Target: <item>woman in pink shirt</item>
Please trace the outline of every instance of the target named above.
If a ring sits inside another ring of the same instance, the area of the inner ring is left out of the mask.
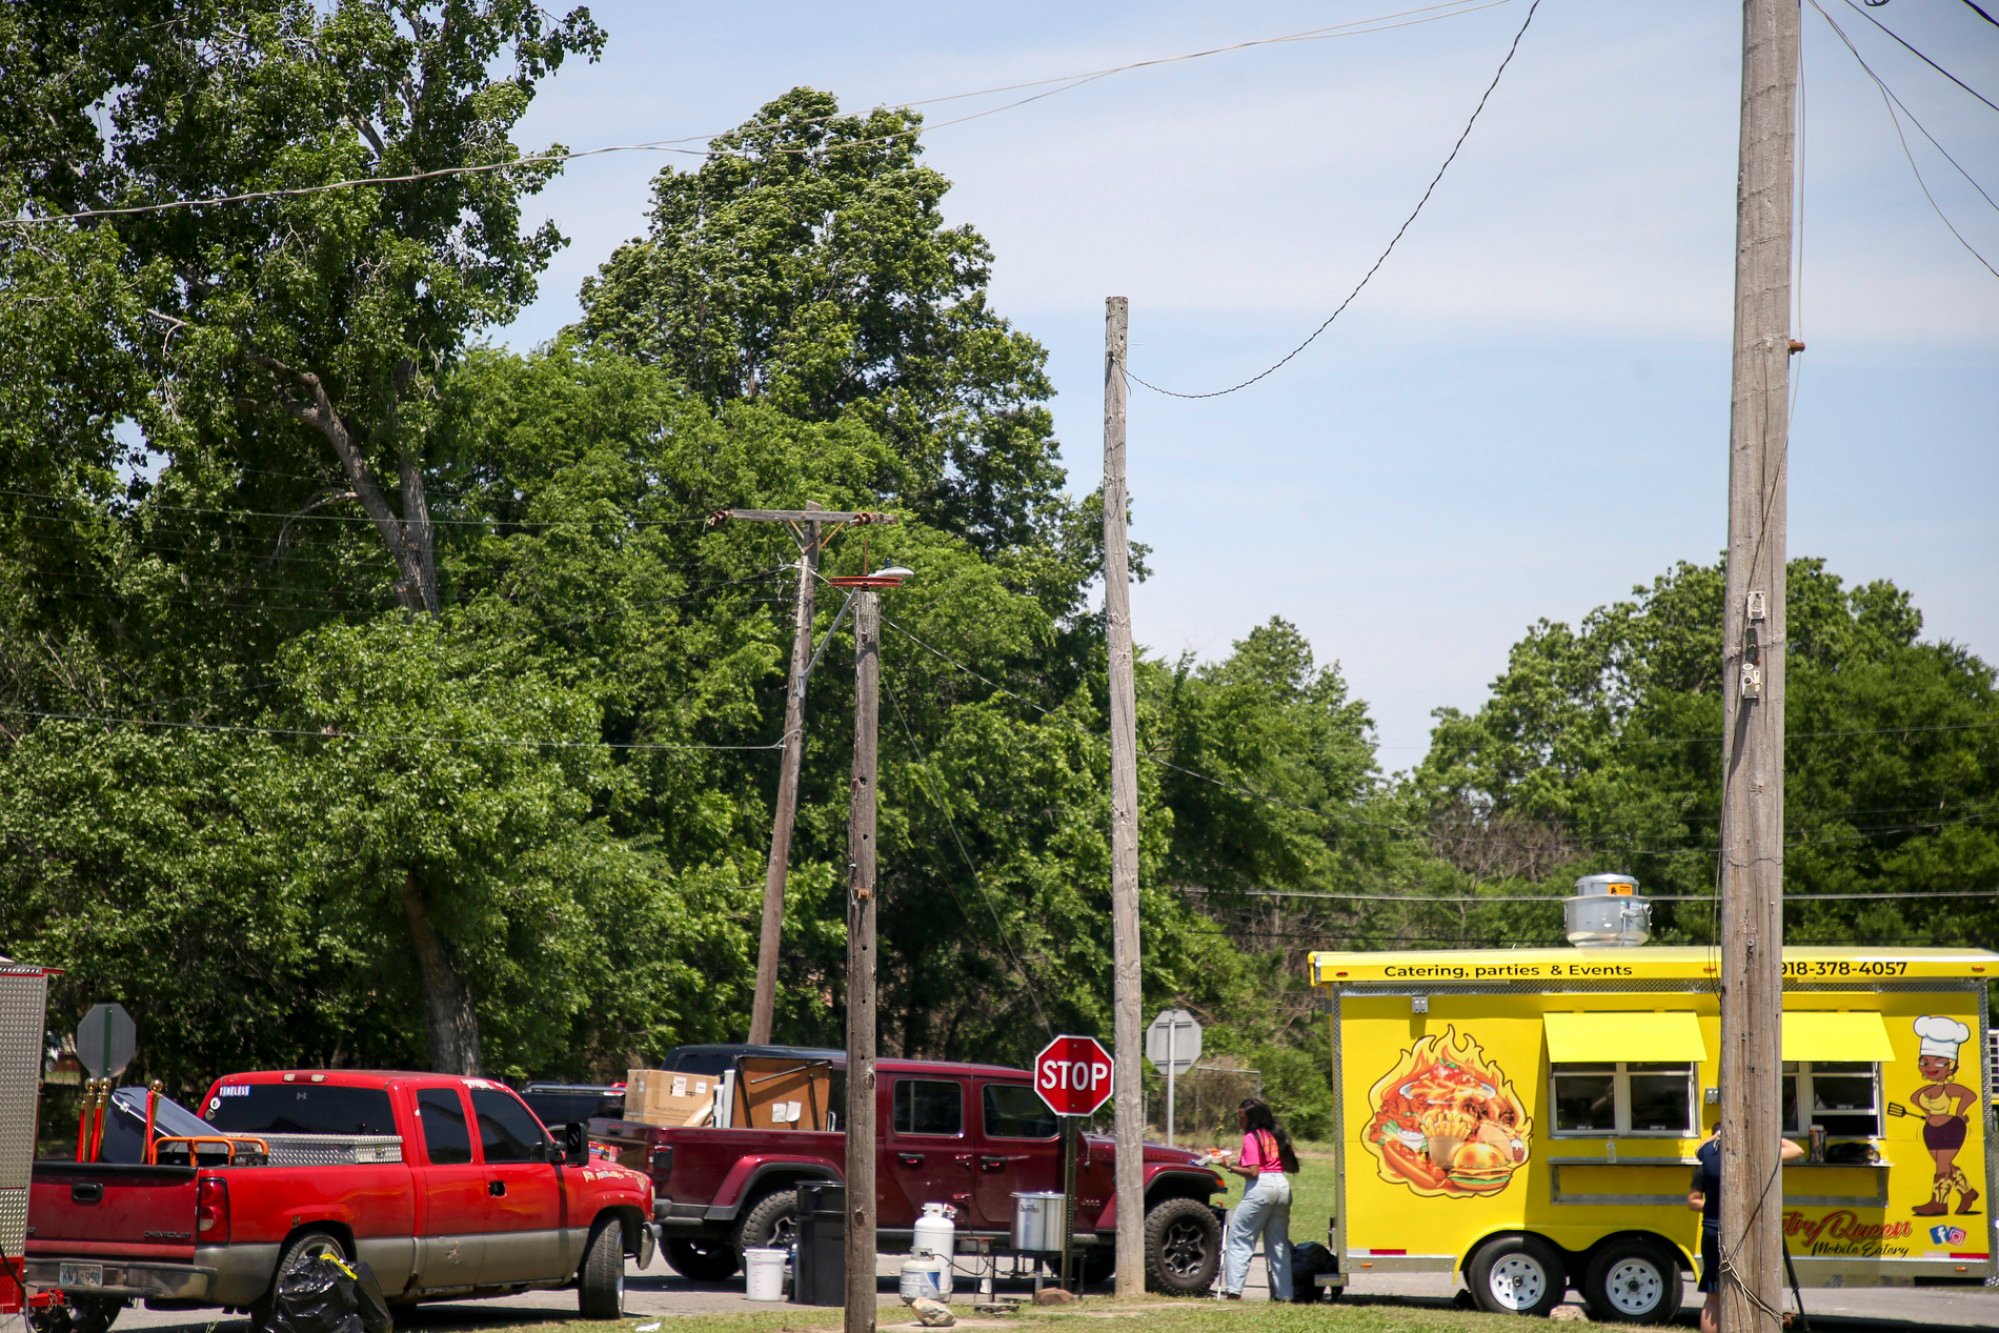
[[[1288,1175],[1298,1171],[1298,1160],[1287,1135],[1277,1124],[1266,1103],[1249,1097],[1238,1108],[1244,1137],[1241,1153],[1228,1169],[1250,1181],[1242,1199],[1230,1215],[1223,1256],[1223,1299],[1240,1299],[1257,1238],[1263,1236],[1272,1300],[1289,1302],[1292,1290],[1288,1220],[1291,1197]]]

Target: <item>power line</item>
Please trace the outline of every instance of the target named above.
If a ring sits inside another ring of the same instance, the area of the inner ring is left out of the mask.
[[[1438,184],[1455,159],[1511,61],[1535,14],[1540,0],[1534,1],[1493,77],[1446,158],[1411,212],[1374,262],[1343,301],[1311,334],[1272,365],[1244,380],[1226,388],[1203,392],[1184,392],[1163,388],[1127,370],[1127,378],[1160,395],[1187,400],[1210,399],[1228,395],[1249,387],[1276,372],[1310,346],[1352,303],[1386,261],[1427,203]]]
[[[432,515],[427,520],[435,526],[465,526],[498,529],[541,529],[565,527],[668,527],[706,524],[706,517],[650,519],[629,515],[620,515],[604,519],[523,520],[492,517],[458,518]],[[133,502],[134,506],[156,511],[215,515],[233,519],[248,518],[282,519],[291,522],[321,521],[373,525],[375,520],[365,515],[351,515],[230,509],[213,506],[178,505],[148,498]],[[82,497],[0,487],[0,495],[42,500],[63,504],[78,503]],[[92,516],[119,517],[107,510],[95,510]],[[52,515],[58,520],[66,516]]]
[[[1963,0],[1967,7],[1987,22],[1999,27],[1999,20],[1972,0]]]
[[[722,132],[518,156],[502,160],[392,175],[356,177],[314,185],[249,191],[203,198],[188,198],[0,220],[0,225],[18,228],[107,217],[143,215],[231,204],[296,198],[361,187],[411,184],[462,176],[483,175],[523,167],[554,165],[601,155],[641,151],[673,153],[694,157],[751,156],[686,145],[710,141],[730,132]],[[1254,39],[1176,55],[1149,58],[1078,74],[1064,75],[898,103],[907,108],[1040,87],[1049,89],[1017,101],[928,126],[862,139],[860,145],[892,142],[1019,107],[1117,74],[1222,55],[1264,46],[1365,35],[1456,17],[1505,4],[1511,0],[1454,0],[1269,38]],[[840,118],[838,112],[797,122],[800,126],[824,123]],[[818,150],[811,148],[777,148],[760,151],[804,155]],[[880,104],[861,115],[887,109],[887,104]]]
[[[1845,0],[1849,7],[1951,82],[1993,110],[1999,111],[1999,105],[1946,69],[1851,0]]]
[[[1945,226],[1966,250],[1997,279],[1999,272],[1964,236],[1945,213],[1928,186],[1914,157],[1902,128],[1897,108],[1904,114],[1960,174],[1997,210],[1999,205],[1977,180],[1970,175],[1927,129],[1868,64],[1844,31],[1816,0],[1809,0],[1813,7],[1832,28],[1876,86],[1890,115],[1900,145],[1924,196]]]
[[[1273,890],[1220,890],[1199,886],[1185,886],[1182,891],[1206,896],[1421,904],[1426,903],[1454,904],[1525,903],[1559,904],[1567,900],[1565,895],[1529,894],[1482,894],[1434,895]],[[1940,899],[1999,899],[1999,890],[1942,891],[1911,890],[1906,892],[1850,892],[1786,894],[1785,903],[1829,901],[1924,901]],[[1642,896],[1648,902],[1710,902],[1714,894],[1646,894]]]

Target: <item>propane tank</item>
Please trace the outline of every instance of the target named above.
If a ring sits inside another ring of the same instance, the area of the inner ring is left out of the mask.
[[[953,1209],[947,1204],[931,1202],[923,1205],[922,1213],[915,1222],[911,1254],[918,1256],[928,1253],[942,1260],[941,1289],[946,1296],[950,1295],[953,1258],[955,1251],[955,1230],[952,1218]]]

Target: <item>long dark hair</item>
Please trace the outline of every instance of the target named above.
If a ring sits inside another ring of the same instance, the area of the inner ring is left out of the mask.
[[[1251,1132],[1268,1132],[1277,1145],[1279,1163],[1286,1174],[1296,1174],[1300,1169],[1299,1159],[1287,1133],[1278,1123],[1267,1104],[1256,1098],[1244,1098],[1239,1107],[1245,1118],[1245,1128]]]

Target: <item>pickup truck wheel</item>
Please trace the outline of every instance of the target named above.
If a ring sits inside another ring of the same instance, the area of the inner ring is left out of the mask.
[[[765,1196],[752,1207],[739,1226],[736,1238],[736,1257],[740,1263],[743,1252],[755,1248],[788,1248],[794,1240],[797,1226],[797,1194],[795,1190],[780,1190]]]
[[[268,1289],[249,1311],[251,1325],[255,1333],[263,1333],[271,1324],[278,1292],[282,1280],[306,1258],[328,1252],[346,1261],[350,1256],[338,1238],[324,1231],[310,1230],[298,1234],[282,1250]]]
[[[615,1221],[607,1220],[599,1223],[589,1241],[578,1275],[579,1306],[581,1315],[587,1318],[612,1319],[621,1317],[624,1311],[625,1285],[625,1260],[622,1231]]]
[[[1222,1235],[1221,1226],[1209,1204],[1199,1199],[1180,1198],[1163,1201],[1145,1215],[1144,1250],[1147,1285],[1152,1289],[1170,1295],[1195,1295],[1205,1292],[1212,1284],[1219,1267]]]
[[[723,1282],[733,1278],[739,1267],[735,1250],[726,1243],[705,1242],[684,1238],[673,1238],[666,1242],[666,1253],[670,1265],[686,1279],[704,1282]]]
[[[38,1333],[106,1333],[119,1314],[127,1305],[126,1301],[107,1298],[75,1297],[66,1299],[68,1303],[30,1311],[29,1324]]]

